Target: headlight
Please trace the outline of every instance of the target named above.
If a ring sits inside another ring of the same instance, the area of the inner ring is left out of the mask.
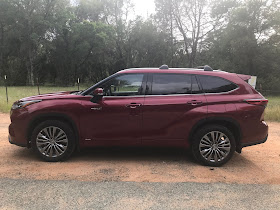
[[[23,108],[35,103],[41,102],[43,100],[31,100],[29,101],[19,101],[15,102],[12,106],[12,110]]]

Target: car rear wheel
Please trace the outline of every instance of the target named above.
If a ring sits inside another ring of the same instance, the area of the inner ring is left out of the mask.
[[[33,132],[31,137],[32,143],[32,147],[36,152],[43,160],[52,162],[61,161],[66,159],[73,153],[75,146],[75,136],[69,125],[63,122],[55,120],[50,120],[43,122],[36,127]]]
[[[194,156],[197,160],[205,165],[212,166],[220,166],[224,164],[230,160],[235,150],[236,146],[235,140],[234,136],[230,130],[223,126],[217,125],[210,125],[204,127],[196,132],[193,139],[194,140],[192,146],[192,152]]]

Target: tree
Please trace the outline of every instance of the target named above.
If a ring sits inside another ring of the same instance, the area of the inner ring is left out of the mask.
[[[186,60],[189,63],[184,63],[188,66],[193,68],[196,62],[197,53],[203,49],[203,42],[208,34],[222,25],[222,21],[224,18],[225,13],[221,13],[220,15],[212,14],[212,11],[215,7],[217,3],[216,1],[204,0],[156,0],[157,10],[158,15],[165,21],[165,25],[171,24],[170,25],[169,29],[172,35],[171,39],[173,40],[173,22],[175,23],[174,26],[177,33],[179,33],[183,40],[184,44],[184,52],[186,56]]]

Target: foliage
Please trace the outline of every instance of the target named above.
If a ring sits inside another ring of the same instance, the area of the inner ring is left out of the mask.
[[[74,1],[66,0],[0,0],[0,85],[4,85],[3,78],[6,74],[8,78],[8,85],[36,85],[36,83],[69,86],[74,85],[78,77],[84,83],[94,83],[115,72],[125,68],[140,67],[157,67],[163,64],[167,64],[173,67],[190,67],[208,64],[217,69],[258,76],[258,89],[266,89],[280,92],[280,61],[279,57],[280,47],[280,6],[278,0],[202,0],[155,0],[156,8],[156,14],[146,19],[133,16],[133,5],[130,0],[80,0],[73,4]]]

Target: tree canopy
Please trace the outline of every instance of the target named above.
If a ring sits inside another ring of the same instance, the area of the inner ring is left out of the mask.
[[[0,76],[8,75],[10,85],[33,85],[37,82],[59,85],[73,85],[79,77],[82,82],[92,84],[122,69],[137,67],[158,67],[163,64],[167,64],[172,67],[193,67],[208,64],[214,68],[232,72],[247,74],[258,76],[258,85],[265,89],[280,91],[280,2],[275,0],[155,0],[156,13],[147,18],[133,15],[133,3],[129,0],[81,0],[77,1],[63,0],[0,0]]]

